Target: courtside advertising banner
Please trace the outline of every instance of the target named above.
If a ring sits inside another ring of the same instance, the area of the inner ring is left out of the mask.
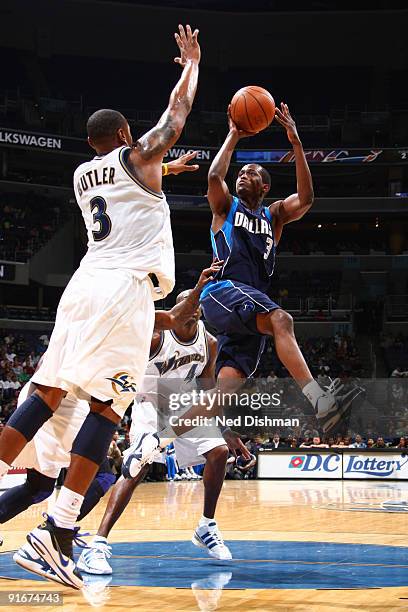
[[[408,480],[408,454],[402,453],[379,452],[371,451],[367,452],[361,451],[353,452],[351,449],[343,452],[317,451],[302,452],[301,448],[297,453],[275,451],[258,453],[258,478],[276,478],[297,479],[301,478],[316,479],[378,479],[382,480],[393,479]]]
[[[303,478],[324,479],[329,478],[338,479],[342,479],[342,455],[332,452],[311,452],[305,453],[300,448],[298,453],[279,453],[279,451],[265,452],[258,453],[258,478]]]
[[[352,478],[371,479],[369,478],[392,479],[399,479],[408,480],[408,454],[397,453],[393,454],[387,453],[377,453],[369,452],[365,453],[360,451],[359,453],[343,453],[343,478],[347,479]]]

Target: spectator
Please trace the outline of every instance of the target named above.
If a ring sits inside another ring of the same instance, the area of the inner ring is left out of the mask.
[[[357,434],[355,437],[355,441],[351,444],[348,446],[351,448],[367,448],[367,445],[363,440],[361,435]]]
[[[272,450],[282,448],[287,448],[287,446],[285,442],[280,437],[279,433],[275,433],[273,436],[272,440],[268,443],[264,445],[264,448],[269,449],[267,450],[272,449]]]
[[[369,438],[367,441],[367,448],[374,448],[374,442],[373,438]]]
[[[407,448],[407,441],[405,437],[401,437],[398,444],[397,443],[396,448],[408,449]]]
[[[376,442],[373,447],[374,448],[378,448],[382,449],[383,448],[387,448],[387,444],[385,442],[383,437],[379,436],[376,441]]]
[[[115,431],[114,435],[109,447],[108,452],[108,459],[112,469],[119,476],[121,472],[122,462],[122,454],[118,446],[117,442],[119,438],[119,432]]]
[[[321,438],[318,436],[314,436],[316,437],[313,437],[312,443],[310,446],[310,447],[315,448],[329,448],[328,444],[322,443]]]

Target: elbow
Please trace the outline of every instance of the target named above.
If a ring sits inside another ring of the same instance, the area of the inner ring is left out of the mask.
[[[221,177],[219,173],[216,171],[210,168],[208,175],[208,183],[218,183],[221,181]]]
[[[303,200],[301,204],[302,204],[302,208],[304,208],[307,210],[309,210],[312,206],[314,202],[314,193],[312,189],[302,200]]]

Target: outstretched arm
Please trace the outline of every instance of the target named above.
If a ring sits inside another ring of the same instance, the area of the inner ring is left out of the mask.
[[[167,150],[177,141],[184,127],[187,117],[191,110],[197,87],[200,56],[200,48],[198,42],[198,29],[192,33],[190,25],[186,25],[186,31],[180,24],[179,33],[174,35],[180,50],[180,57],[174,58],[183,68],[182,75],[171,93],[168,106],[156,126],[137,141],[136,150],[143,160],[149,161],[156,157],[162,159]]]
[[[217,225],[217,218],[222,223],[227,215],[231,205],[232,200],[232,196],[225,181],[225,178],[230,165],[232,154],[238,141],[243,137],[251,135],[238,129],[232,120],[228,109],[229,132],[221,148],[211,164],[208,174],[208,189],[207,196],[214,218],[213,220],[213,229],[218,229],[214,224]]]
[[[196,312],[199,307],[199,300],[202,289],[207,283],[214,279],[214,276],[222,266],[223,261],[216,261],[208,268],[203,270],[196,285],[187,297],[181,301],[168,311],[157,310],[155,313],[155,320],[154,329],[157,331],[173,329],[176,323],[181,324],[186,321]]]
[[[309,210],[313,203],[314,197],[312,177],[297,130],[295,122],[291,116],[287,105],[281,102],[281,110],[276,108],[276,119],[286,130],[288,138],[293,147],[295,158],[297,186],[297,193],[290,195],[286,199],[275,202],[269,207],[274,219],[275,240],[278,242],[281,236],[283,225],[299,219]]]

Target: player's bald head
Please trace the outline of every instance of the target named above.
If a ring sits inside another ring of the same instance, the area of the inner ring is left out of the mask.
[[[100,109],[93,113],[89,118],[87,122],[87,132],[89,140],[95,144],[106,141],[110,139],[114,139],[119,129],[126,129],[128,125],[126,118],[118,111],[110,109]]]
[[[193,289],[189,289],[179,293],[176,298],[176,303],[179,303],[185,299],[189,296],[192,290]]]

